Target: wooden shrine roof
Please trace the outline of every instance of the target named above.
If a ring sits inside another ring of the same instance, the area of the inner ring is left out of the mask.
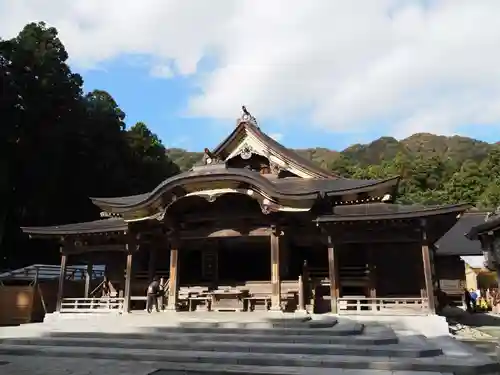
[[[340,230],[340,235],[347,230],[334,224],[341,223],[358,223],[358,230],[363,232],[363,228],[368,229],[368,227],[375,228],[373,222],[401,222],[424,219],[426,220],[425,232],[429,243],[434,244],[455,225],[461,214],[470,207],[466,204],[461,204],[441,206],[430,206],[402,205],[386,203],[367,203],[369,204],[335,206],[333,214],[320,216],[315,220],[319,226],[322,224],[328,227],[332,230]],[[415,240],[422,240],[415,235],[419,233],[420,225],[411,225],[399,230],[390,230],[389,238],[407,235]],[[369,235],[377,235],[372,233]]]
[[[442,238],[437,241],[437,255],[456,255],[465,256],[482,255],[483,253],[480,242],[478,241],[470,241],[465,235],[474,227],[483,223],[484,223],[485,213],[483,212],[471,212],[469,213],[465,213],[458,221]]]
[[[491,218],[486,222],[486,214],[483,217],[482,223],[478,223],[477,225],[473,227],[465,234],[468,239],[473,240],[478,240],[481,235],[491,231],[495,232],[500,230],[500,216]]]
[[[297,178],[269,179],[259,173],[247,169],[233,168],[227,168],[224,164],[200,166],[186,172],[170,177],[149,193],[125,197],[103,198],[91,198],[94,204],[104,209],[114,209],[115,213],[146,206],[168,192],[188,184],[192,184],[212,182],[235,182],[249,185],[263,191],[273,198],[293,200],[314,199],[319,196],[336,196],[348,194],[354,194],[373,191],[375,189],[385,189],[389,192],[393,193],[399,181],[399,177],[380,180],[361,180],[332,178],[328,179],[321,178],[307,179]]]
[[[122,218],[110,218],[93,221],[53,226],[35,227],[22,227],[23,232],[32,235],[45,235],[60,236],[78,234],[85,234],[104,233],[124,231],[128,229],[128,225]]]
[[[458,214],[462,213],[468,209],[470,205],[464,204],[433,206],[404,205],[385,203],[365,203],[367,204],[347,205],[341,205],[333,207],[333,214],[320,216],[315,221],[321,223],[351,221],[368,221],[423,218],[446,214]]]
[[[248,121],[240,121],[231,134],[216,147],[213,149],[212,153],[217,156],[220,157],[227,145],[231,143],[240,137],[242,133],[247,132],[251,134],[270,149],[278,153],[286,159],[291,161],[303,167],[303,168],[313,172],[319,177],[328,178],[340,178],[340,176],[325,170],[313,162],[301,156],[300,155],[284,146],[269,136],[260,129],[260,127]]]

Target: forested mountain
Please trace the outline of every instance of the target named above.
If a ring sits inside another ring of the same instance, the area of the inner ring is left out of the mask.
[[[355,144],[340,152],[322,148],[300,149],[294,151],[324,167],[346,177],[357,178],[381,178],[402,175],[399,201],[406,203],[437,204],[468,202],[480,208],[492,208],[500,205],[500,146],[460,136],[447,137],[424,133],[418,133],[400,141],[390,137],[382,137],[368,144]],[[202,153],[185,151],[180,149],[168,149],[167,154],[172,161],[178,164],[181,170],[187,170],[202,157]]]

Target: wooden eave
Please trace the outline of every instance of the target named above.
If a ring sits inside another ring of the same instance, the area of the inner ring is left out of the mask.
[[[410,219],[427,218],[440,215],[451,214],[459,215],[469,209],[471,205],[465,204],[460,204],[441,206],[431,206],[427,207],[417,206],[409,206],[393,204],[377,203],[371,204],[345,206],[341,207],[348,211],[351,207],[353,214],[345,213],[341,213],[321,216],[314,220],[318,223],[329,223],[342,222],[392,220]]]
[[[454,226],[460,217],[470,206],[466,204],[460,204],[444,206],[424,207],[416,207],[391,204],[377,203],[373,204],[358,205],[363,207],[352,206],[352,210],[358,210],[350,214],[347,212],[329,215],[324,215],[317,218],[314,221],[319,227],[339,233],[350,232],[345,227],[339,231],[339,227],[348,224],[355,225],[357,229],[351,231],[357,231],[361,234],[360,230],[364,227],[368,228],[382,224],[395,226],[399,223],[408,222],[414,222],[413,226],[407,226],[407,231],[414,240],[421,238],[421,233],[426,232],[428,244],[433,244],[437,241]],[[394,236],[400,235],[399,230],[394,233],[394,229],[392,232]],[[388,206],[384,209],[383,205]],[[342,207],[345,209],[350,207]]]
[[[482,223],[471,228],[465,235],[469,240],[479,240],[481,236],[488,234],[488,232],[495,232],[500,231],[500,217],[498,217]]]
[[[128,230],[128,225],[122,218],[112,218],[110,219],[105,219],[88,222],[69,224],[54,226],[32,227],[21,227],[22,231],[32,237],[61,237],[73,235],[88,235],[105,234],[122,233]]]
[[[151,207],[167,207],[172,203],[187,194],[186,187],[192,184],[205,184],[227,182],[228,184],[246,186],[272,198],[276,203],[283,200],[292,201],[315,200],[319,197],[329,197],[358,194],[375,190],[382,190],[393,191],[398,183],[399,177],[391,178],[384,180],[359,180],[337,179],[296,179],[292,181],[287,179],[271,180],[256,172],[237,168],[226,168],[224,164],[220,166],[200,167],[169,178],[162,183],[150,193],[120,198],[91,198],[92,202],[105,211],[119,214],[143,210],[146,215],[151,214]]]

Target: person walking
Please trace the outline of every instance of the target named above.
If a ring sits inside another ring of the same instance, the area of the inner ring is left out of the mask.
[[[152,281],[149,285],[147,290],[147,294],[146,307],[148,313],[152,312],[153,307],[155,307],[156,311],[159,312],[160,311],[158,305],[158,297],[160,290],[160,284],[157,277],[155,276]]]

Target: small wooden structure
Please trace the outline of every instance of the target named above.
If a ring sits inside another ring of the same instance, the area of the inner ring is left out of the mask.
[[[436,281],[433,244],[452,227],[468,206],[460,205],[429,207],[394,205],[399,177],[382,180],[356,180],[343,178],[322,169],[283,146],[262,132],[255,119],[245,110],[232,133],[212,151],[206,149],[203,160],[191,170],[169,178],[152,191],[135,196],[112,198],[90,198],[102,211],[103,220],[50,227],[24,227],[24,231],[34,236],[59,239],[61,246],[61,270],[57,310],[62,311],[95,311],[127,312],[135,308],[143,308],[144,294],[149,280],[162,269],[169,286],[166,298],[166,310],[196,309],[231,310],[304,310],[339,313],[434,313]],[[116,289],[116,295],[92,300],[87,287],[81,301],[67,299],[63,274],[71,259],[72,263],[106,264],[107,283]]]
[[[60,266],[37,264],[26,267],[6,272],[0,274],[0,299],[2,307],[0,310],[0,325],[13,325],[25,323],[42,321],[46,313],[54,312],[56,308],[57,294],[60,270]],[[76,266],[67,267],[65,279],[67,286],[67,295],[79,294],[78,286],[85,277],[83,276],[86,266]],[[103,276],[104,270],[102,267],[96,266],[94,270],[94,278],[97,279]]]

